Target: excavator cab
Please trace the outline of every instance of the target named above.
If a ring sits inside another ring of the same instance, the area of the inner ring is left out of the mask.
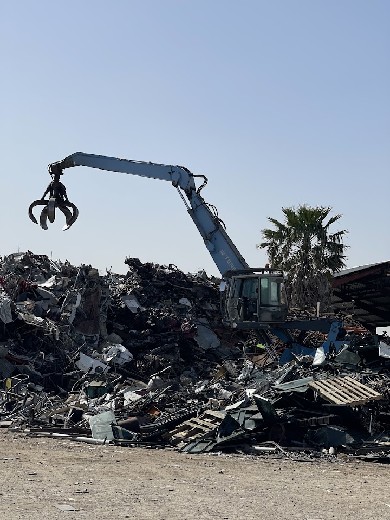
[[[227,272],[224,276],[226,286],[222,298],[222,312],[225,324],[241,329],[262,329],[284,322],[287,316],[287,307],[283,281],[283,273],[279,270],[263,268]]]

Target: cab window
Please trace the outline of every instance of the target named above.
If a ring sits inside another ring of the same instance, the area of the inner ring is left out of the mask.
[[[279,305],[280,285],[279,283],[275,281],[268,278],[261,278],[261,305]]]
[[[243,280],[242,293],[242,297],[246,297],[252,299],[257,299],[258,291],[258,278],[248,278]]]

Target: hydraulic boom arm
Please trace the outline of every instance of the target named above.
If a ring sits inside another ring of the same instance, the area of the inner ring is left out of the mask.
[[[169,181],[178,191],[187,208],[188,212],[198,229],[208,250],[222,276],[228,271],[247,269],[248,265],[226,232],[215,208],[205,202],[199,191],[207,184],[207,178],[202,175],[194,175],[187,168],[180,166],[175,166],[129,160],[77,152],[60,161],[49,165],[49,171],[53,179],[59,179],[65,169],[77,166],[85,166],[108,171],[118,172]],[[195,178],[200,178],[204,181],[198,189],[195,184]],[[45,216],[41,220],[41,226],[45,228],[45,220]],[[75,219],[68,226],[68,217],[66,230],[72,225]],[[53,222],[54,216],[50,219],[51,212],[48,219]],[[30,219],[32,214],[30,206]],[[31,219],[36,223],[35,217]]]

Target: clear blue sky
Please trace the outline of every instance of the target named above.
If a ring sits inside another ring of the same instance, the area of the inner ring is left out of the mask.
[[[203,193],[207,201],[216,205],[236,246],[251,265],[260,266],[266,262],[265,252],[256,249],[261,229],[268,226],[267,217],[282,218],[281,208],[302,204],[330,206],[343,216],[338,227],[348,229],[348,267],[389,260],[390,80],[390,3],[386,0],[195,0],[31,1],[0,2],[1,99],[1,255],[27,250],[65,260],[125,272],[124,257],[131,256],[162,264],[173,263],[186,272],[204,269],[211,274],[218,273],[177,193],[169,183],[84,168],[69,169],[63,177],[70,199],[80,207],[80,218],[68,232],[62,232],[62,217],[45,232],[26,217],[30,201],[41,196],[49,180],[47,165],[77,151],[184,166],[210,179]]]

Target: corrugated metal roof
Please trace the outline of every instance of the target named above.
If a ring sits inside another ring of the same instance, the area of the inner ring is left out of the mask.
[[[372,267],[380,265],[384,263],[385,264],[389,262],[383,262],[381,263],[367,264],[368,265],[359,266],[342,270],[334,274],[333,276],[336,277],[344,276],[352,273],[361,271],[372,268]]]
[[[360,266],[344,270],[334,274],[333,281],[333,305],[335,310],[343,314],[351,314],[368,329],[374,330],[378,327],[386,327],[390,325],[390,261]]]

